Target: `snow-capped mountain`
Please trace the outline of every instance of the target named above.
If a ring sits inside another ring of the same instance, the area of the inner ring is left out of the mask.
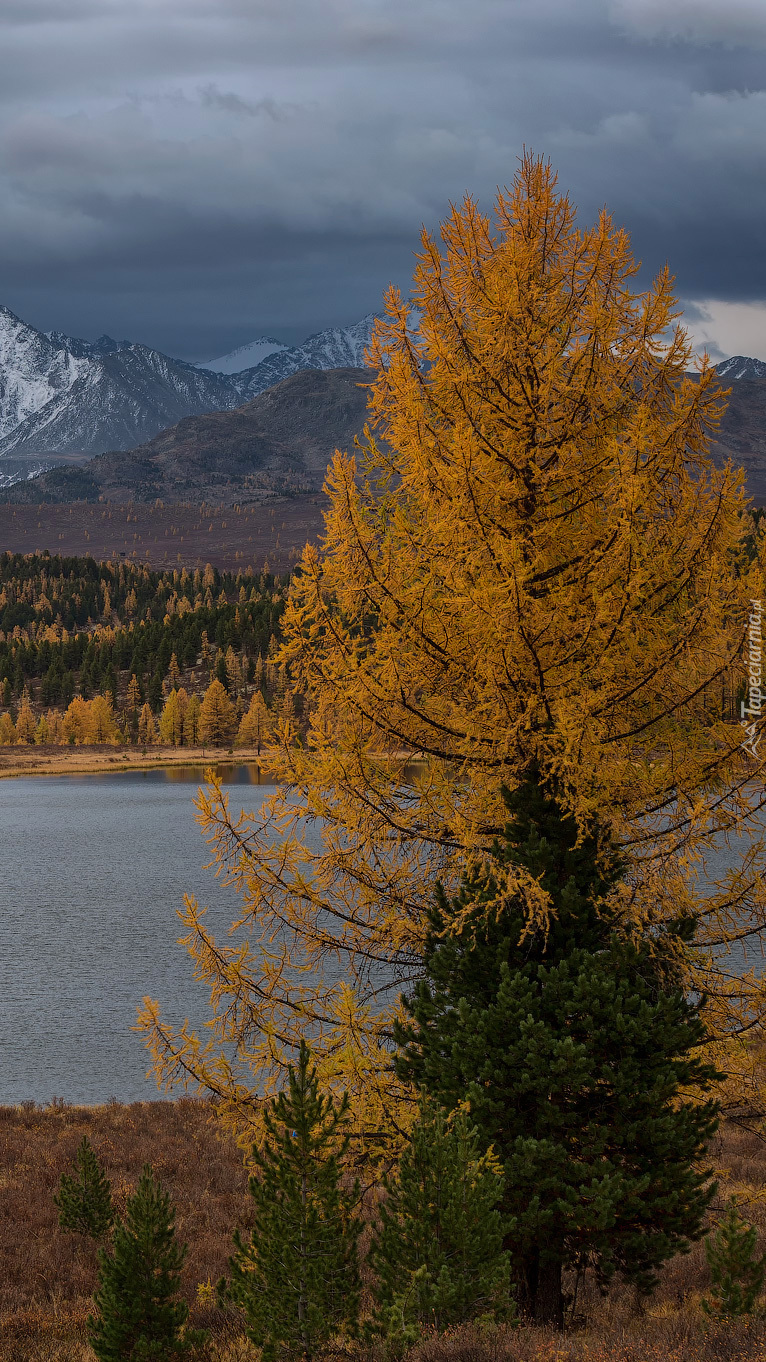
[[[294,373],[307,369],[326,370],[340,368],[358,368],[364,366],[364,352],[370,341],[376,315],[371,312],[354,325],[342,328],[329,328],[310,337],[299,346],[286,348],[265,358],[255,367],[236,374],[234,378],[243,402],[255,396]]]
[[[10,460],[1,468],[0,486],[28,475],[22,470],[54,464],[58,455],[95,455],[110,450],[136,448],[185,417],[231,410],[300,370],[360,367],[375,317],[370,315],[351,327],[327,329],[294,348],[264,337],[203,366],[189,364],[143,345],[102,336],[92,343],[57,332],[42,333],[0,304],[0,460]]]
[[[95,454],[111,448],[136,446],[182,417],[237,405],[238,395],[227,378],[168,357],[145,346],[102,338],[92,344],[56,333],[45,335],[0,305],[0,455],[41,456],[72,453]]]
[[[198,363],[196,367],[218,373],[233,375],[256,366],[269,356],[289,348],[271,337],[260,337],[216,359]]]
[[[0,306],[0,444],[24,422],[34,418],[50,402],[63,400],[88,367],[72,351],[22,321],[6,308]]]
[[[740,380],[760,380],[766,378],[766,362],[754,358],[742,356],[733,356],[715,366],[718,375],[731,381]]]

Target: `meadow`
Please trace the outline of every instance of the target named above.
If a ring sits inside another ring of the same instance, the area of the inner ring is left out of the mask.
[[[201,1354],[205,1362],[256,1362],[259,1353],[245,1338],[237,1311],[218,1309],[211,1287],[226,1269],[235,1225],[246,1230],[251,1222],[247,1178],[240,1149],[216,1122],[213,1108],[208,1101],[183,1097],[177,1100],[74,1108],[56,1100],[47,1106],[0,1107],[0,1362],[93,1362],[85,1330],[97,1273],[93,1243],[59,1229],[53,1200],[62,1172],[68,1171],[83,1135],[87,1135],[111,1181],[118,1211],[122,1211],[147,1160],[176,1202],[178,1236],[190,1246],[183,1272],[183,1292],[191,1307],[190,1323],[210,1331],[210,1341]],[[587,1282],[581,1287],[567,1334],[535,1327],[485,1329],[474,1323],[439,1337],[427,1338],[409,1354],[408,1362],[656,1362],[762,1362],[766,1357],[766,1322],[761,1316],[719,1324],[706,1317],[699,1304],[710,1284],[703,1245],[698,1242],[688,1255],[674,1258],[661,1273],[658,1289],[645,1303],[619,1284],[604,1298]],[[759,1128],[724,1123],[709,1153],[721,1179],[713,1213],[735,1191],[742,1199],[745,1216],[766,1233],[766,1208],[761,1195],[766,1176],[766,1141]],[[382,1349],[360,1345],[349,1353],[362,1362],[384,1362]]]

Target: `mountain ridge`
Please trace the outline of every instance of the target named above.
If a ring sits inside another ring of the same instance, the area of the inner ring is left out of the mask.
[[[43,333],[0,304],[0,483],[24,478],[24,461],[29,460],[30,471],[76,455],[84,460],[109,450],[136,448],[185,417],[234,409],[299,370],[360,366],[374,320],[373,313],[348,328],[330,328],[307,339],[299,346],[287,347],[263,338],[211,363],[237,365],[236,356],[252,359],[255,346],[274,346],[257,364],[230,372],[188,363],[136,342],[117,341],[105,334],[92,343],[54,331]]]
[[[369,369],[340,368],[331,370],[308,369],[293,374],[236,409],[189,416],[134,450],[106,452],[77,467],[58,467],[4,490],[4,499],[15,504],[110,501],[217,503],[260,501],[274,496],[320,490],[335,447],[350,448],[366,421]]]

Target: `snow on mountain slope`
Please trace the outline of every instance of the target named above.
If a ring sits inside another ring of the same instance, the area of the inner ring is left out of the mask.
[[[7,457],[12,461],[2,469],[1,486],[21,477],[25,459],[40,459],[49,465],[56,455],[93,455],[110,450],[135,448],[187,416],[232,409],[304,368],[322,370],[361,367],[374,321],[372,313],[351,327],[328,329],[309,338],[301,346],[285,347],[265,336],[205,366],[194,366],[142,345],[103,336],[92,343],[57,332],[42,333],[0,305],[0,460]]]
[[[44,456],[73,453],[95,454],[111,449],[138,445],[185,416],[234,407],[240,398],[228,377],[206,372],[141,345],[114,341],[105,335],[92,344],[54,332],[47,335],[26,324],[7,309],[0,306],[0,456]]]
[[[715,366],[717,374],[730,380],[760,380],[766,378],[766,363],[758,359],[742,356],[733,356]]]
[[[61,345],[25,323],[8,309],[0,305],[0,442],[15,428],[41,411],[51,401],[64,399],[87,369],[87,364]]]
[[[234,376],[243,401],[253,397],[292,374],[304,369],[360,368],[364,366],[364,351],[370,340],[376,314],[370,313],[354,325],[343,328],[329,328],[310,337],[299,346],[286,348],[262,360],[258,365]]]
[[[223,374],[236,374],[256,366],[270,355],[289,348],[270,337],[261,337],[238,348],[219,358],[196,364],[197,368]]]

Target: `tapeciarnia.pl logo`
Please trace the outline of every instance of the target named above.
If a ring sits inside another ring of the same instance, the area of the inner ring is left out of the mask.
[[[747,701],[741,701],[741,724],[745,731],[745,737],[741,745],[754,757],[758,757],[758,745],[761,737],[757,727],[765,697],[761,692],[762,674],[762,603],[760,599],[750,599],[751,611],[748,621],[747,644],[747,655],[748,686]]]

